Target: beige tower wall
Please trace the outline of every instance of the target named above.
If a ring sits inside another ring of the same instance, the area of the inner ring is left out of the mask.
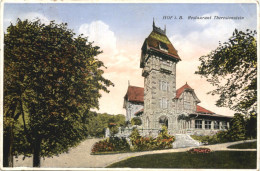
[[[176,124],[177,124],[177,119],[175,107],[175,103],[171,100],[176,96],[176,62],[160,57],[153,55],[149,57],[146,54],[145,58],[148,58],[143,69],[144,83],[144,113],[142,117],[144,129],[148,129],[150,128],[157,129],[161,129],[161,125],[159,123],[159,118],[162,116],[166,116],[168,119],[168,127],[169,131],[178,128]]]

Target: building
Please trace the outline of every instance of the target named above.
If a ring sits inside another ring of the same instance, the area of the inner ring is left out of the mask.
[[[141,129],[144,130],[144,134],[156,134],[161,129],[162,125],[167,125],[169,134],[188,134],[207,135],[214,134],[220,130],[227,129],[229,126],[229,122],[232,117],[219,115],[198,105],[200,101],[195,92],[187,83],[178,89],[176,89],[176,64],[181,61],[177,51],[172,44],[166,35],[166,28],[163,30],[155,25],[153,21],[153,29],[149,36],[145,40],[142,47],[140,66],[142,69],[142,75],[144,78],[144,88],[141,87],[129,86],[126,94],[124,98],[124,107],[126,110],[126,120],[129,121],[134,117],[139,117],[142,121]]]

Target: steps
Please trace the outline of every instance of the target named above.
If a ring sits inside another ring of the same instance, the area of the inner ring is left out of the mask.
[[[192,147],[197,147],[203,144],[201,144],[201,143],[191,138],[189,135],[185,134],[176,134],[175,136],[175,140],[172,145],[173,145],[173,148],[177,148]]]

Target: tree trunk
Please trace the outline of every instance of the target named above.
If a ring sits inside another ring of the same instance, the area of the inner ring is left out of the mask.
[[[3,146],[3,166],[6,167],[13,167],[13,152],[12,154],[13,146],[13,126],[11,126],[13,125],[9,126],[5,129],[4,133]]]
[[[39,138],[37,138],[33,144],[33,167],[40,167],[40,162],[41,156],[40,158],[41,144],[41,139]]]

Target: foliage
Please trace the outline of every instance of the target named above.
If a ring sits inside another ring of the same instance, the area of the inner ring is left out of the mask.
[[[94,145],[91,151],[92,151],[93,154],[100,152],[112,152],[121,151],[119,152],[125,151],[129,151],[130,149],[130,147],[126,139],[125,138],[111,137],[104,140],[98,142],[94,144]]]
[[[257,50],[256,31],[245,30],[247,32],[239,31],[235,29],[235,30],[232,36],[228,41],[224,43],[220,43],[218,48],[207,55],[203,56],[199,59],[201,63],[196,73],[208,79],[206,80],[216,87],[216,89],[210,92],[208,92],[212,95],[219,95],[219,99],[217,100],[216,105],[220,107],[228,107],[233,110],[247,114],[251,112],[255,112],[257,104]]]
[[[109,166],[109,168],[170,168],[168,169],[177,168],[181,168],[188,169],[186,168],[197,169],[211,169],[209,168],[216,169],[256,169],[257,159],[256,151],[216,151],[211,153],[203,154],[191,155],[190,153],[184,152],[167,153],[159,154],[154,154],[144,155],[136,157],[132,157],[125,160],[120,161]]]
[[[124,127],[125,125],[125,115],[120,114],[116,115],[111,115],[106,113],[100,114],[101,113],[92,112],[91,117],[90,115],[88,120],[89,120],[87,124],[87,128],[89,135],[89,136],[96,137],[104,137],[105,133],[105,129],[109,127],[112,136],[116,134],[118,131],[118,127]],[[111,125],[112,126],[108,125],[111,123],[115,123],[115,126]]]
[[[252,114],[251,112],[248,118],[246,118],[245,122],[246,120],[246,137],[250,139],[258,137],[257,136],[257,117],[256,113],[253,112]]]
[[[109,140],[102,140],[104,141],[100,141],[96,143],[95,143],[92,149],[92,153],[100,152],[104,152],[115,151],[115,149],[112,143],[109,142]]]
[[[167,127],[164,127],[160,134],[156,138],[150,137],[143,137],[141,136],[136,128],[134,128],[130,136],[130,139],[133,146],[133,150],[138,151],[157,150],[161,149],[165,149],[172,148],[172,144],[175,140],[174,136],[172,136],[168,135],[167,131]]]
[[[209,148],[193,148],[189,150],[188,149],[188,153],[195,154],[204,154],[212,152]]]
[[[229,141],[228,131],[220,131],[218,132],[214,135],[209,136],[207,135],[204,136],[192,135],[191,136],[193,139],[198,141],[204,144],[215,144],[229,142],[230,140]]]
[[[245,123],[244,116],[242,114],[236,113],[232,119],[230,125],[230,129],[228,130],[229,138],[232,141],[244,140],[245,138],[246,131],[245,128]]]
[[[142,125],[142,121],[139,117],[135,117],[131,119],[131,124],[134,125],[140,125],[138,126]]]
[[[22,21],[18,19],[16,25],[11,24],[7,29],[4,39],[4,54],[5,56],[4,65],[4,131],[5,137],[10,137],[12,133],[7,131],[9,126],[13,128],[15,145],[21,144],[22,141],[24,146],[14,147],[16,154],[29,154],[34,153],[34,166],[39,166],[40,157],[51,156],[67,151],[71,147],[76,145],[87,136],[87,131],[85,125],[88,112],[92,109],[98,108],[99,104],[98,100],[101,96],[99,89],[109,93],[107,87],[113,84],[101,75],[105,72],[100,68],[104,67],[103,63],[95,57],[101,53],[98,47],[87,41],[87,38],[80,36],[76,37],[72,30],[67,29],[67,24],[55,24],[53,20],[49,25],[42,24],[39,20],[33,22],[26,20]],[[16,126],[15,122],[18,122],[24,126]]]

